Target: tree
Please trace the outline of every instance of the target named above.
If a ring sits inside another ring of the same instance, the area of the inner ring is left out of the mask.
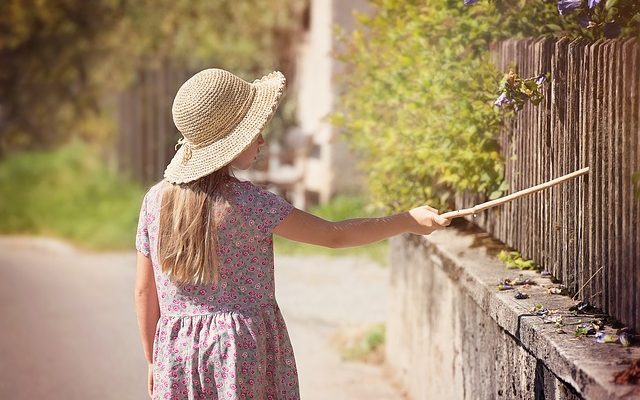
[[[280,2],[216,0],[93,0],[4,0],[0,5],[0,138],[0,155],[12,148],[49,148],[74,136],[101,141],[111,133],[108,111],[101,105],[105,97],[123,88],[139,66],[168,62],[190,65],[215,64],[245,75],[254,76],[269,69],[279,68],[289,75],[293,73],[291,41],[297,31],[304,2],[291,0]]]

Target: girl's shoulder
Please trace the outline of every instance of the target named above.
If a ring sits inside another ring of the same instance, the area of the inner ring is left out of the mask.
[[[166,181],[162,180],[156,183],[148,189],[144,196],[145,201],[151,201],[158,200],[158,198],[164,186],[165,182]]]
[[[147,194],[148,196],[153,195],[154,195],[161,192],[163,190],[162,189],[166,183],[166,181],[162,180],[160,180],[160,181],[156,183],[148,189]]]

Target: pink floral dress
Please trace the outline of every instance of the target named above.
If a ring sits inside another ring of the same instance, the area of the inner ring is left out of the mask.
[[[284,321],[275,298],[272,230],[294,207],[275,194],[231,177],[221,188],[230,205],[218,225],[218,245],[217,252],[220,262],[220,279],[217,285],[202,286],[194,285],[180,286],[175,284],[161,271],[156,252],[159,220],[160,184],[153,186],[146,194],[141,208],[135,248],[152,260],[161,314],[157,325],[153,349],[154,375],[154,399],[299,399],[297,371],[293,351]]]

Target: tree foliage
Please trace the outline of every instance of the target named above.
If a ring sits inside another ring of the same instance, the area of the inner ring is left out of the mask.
[[[67,136],[72,127],[78,129],[83,125],[90,124],[91,119],[99,114],[98,103],[101,86],[97,77],[111,67],[101,63],[103,54],[112,52],[109,34],[116,29],[123,14],[123,5],[116,1],[98,1],[94,2],[39,0],[6,0],[0,3],[0,118],[0,132],[3,144],[10,139],[14,145],[22,146],[31,144],[37,147],[47,146],[56,141],[59,136]]]
[[[215,65],[252,76],[277,67],[287,72],[292,69],[291,42],[298,25],[301,2],[292,1],[276,2],[218,0],[214,1],[200,0],[5,0],[0,3],[0,128],[0,155],[9,149],[50,147],[74,136],[103,141],[111,131],[105,99],[128,83],[135,70],[142,65],[151,66],[169,62],[187,66]]]

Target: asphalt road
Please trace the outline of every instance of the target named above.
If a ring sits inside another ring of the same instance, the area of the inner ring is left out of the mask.
[[[55,240],[17,237],[0,237],[0,314],[2,325],[0,340],[0,399],[83,399],[146,399],[146,365],[138,338],[133,299],[135,256],[134,252],[118,253],[94,253],[79,251]],[[387,271],[369,261],[357,258],[289,257],[276,255],[276,291],[278,300],[288,326],[298,364],[302,399],[393,399],[401,397],[379,366],[343,361],[333,343],[331,337],[345,328],[384,321]]]

